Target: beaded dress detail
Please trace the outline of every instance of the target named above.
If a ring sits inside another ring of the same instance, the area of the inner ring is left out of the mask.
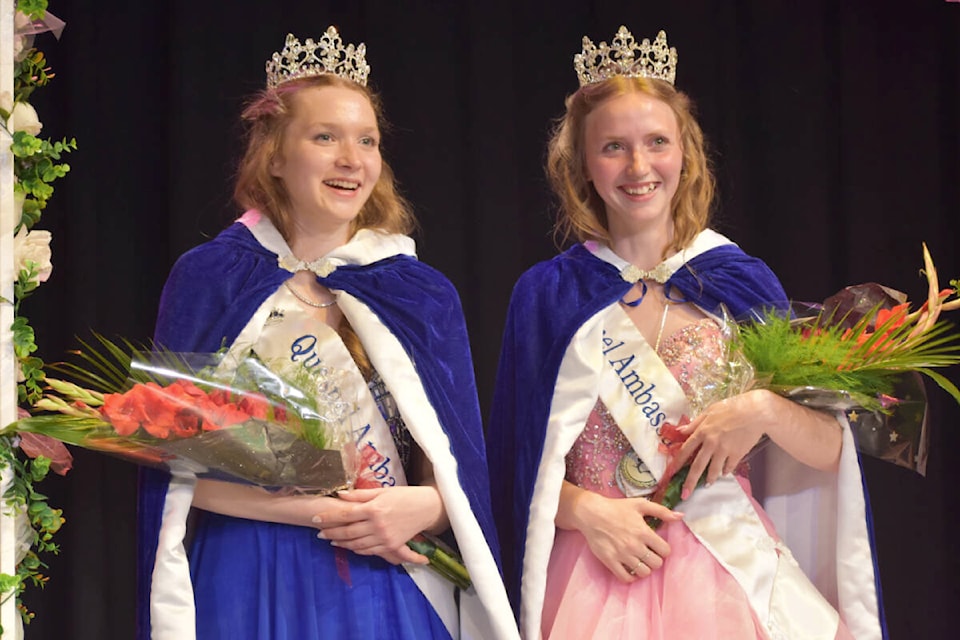
[[[542,620],[542,635],[545,640],[570,640],[586,638],[665,640],[692,638],[699,640],[776,639],[776,630],[763,628],[740,585],[681,521],[663,524],[656,532],[667,541],[671,550],[660,569],[629,584],[623,583],[594,556],[581,532],[558,529],[547,571],[547,581]],[[626,497],[617,480],[617,468],[624,456],[634,455],[630,444],[602,402],[598,400],[582,433],[566,456],[566,481],[610,498]],[[725,350],[720,328],[712,319],[703,319],[683,327],[663,340],[657,354],[680,384],[697,415],[702,409],[710,387],[720,381]],[[757,504],[767,530],[774,536],[773,526]],[[852,638],[842,624],[836,638]],[[738,477],[750,496],[748,480]]]
[[[566,457],[566,479],[574,484],[609,497],[624,497],[625,492],[618,487],[616,468],[624,456],[631,453],[631,446],[603,403],[598,399],[585,428]],[[700,395],[697,390],[715,383],[721,369],[724,346],[717,324],[709,319],[703,319],[680,329],[661,343],[659,355],[678,381],[697,412],[701,409],[694,400]]]
[[[385,384],[378,371],[374,369],[368,383],[369,388],[380,412],[387,424],[401,461],[401,465],[407,475],[411,473],[410,463],[413,444],[412,438],[406,425],[400,413],[395,400]]]

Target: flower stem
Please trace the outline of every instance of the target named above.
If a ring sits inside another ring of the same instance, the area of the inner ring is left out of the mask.
[[[654,493],[651,499],[656,502],[672,510],[679,505],[682,500],[682,488],[689,473],[690,468],[689,464],[685,465],[672,476],[665,486]],[[645,520],[652,530],[657,530],[662,523],[661,519],[651,516],[646,516]],[[706,480],[706,472],[704,472],[698,481],[696,487],[702,486]]]
[[[471,584],[470,576],[459,555],[454,551],[437,539],[425,534],[421,534],[407,542],[408,547],[429,559],[429,566],[436,572],[462,590],[469,588]]]

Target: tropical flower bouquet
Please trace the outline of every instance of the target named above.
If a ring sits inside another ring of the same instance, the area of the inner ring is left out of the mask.
[[[253,484],[275,491],[332,495],[351,488],[380,487],[374,473],[379,454],[369,444],[359,448],[350,422],[358,403],[341,395],[343,372],[325,366],[293,371],[279,363],[262,361],[253,354],[226,368],[221,354],[185,354],[140,348],[125,340],[122,346],[97,335],[98,348],[81,340],[82,349],[76,352],[83,364],[63,363],[52,368],[73,378],[77,383],[46,377],[47,392],[33,406],[42,413],[20,419],[3,430],[46,443],[43,454],[57,461],[68,455],[61,442],[113,455],[143,465],[174,471],[189,471],[199,477]],[[462,588],[470,586],[469,577],[457,554],[437,540],[421,535],[407,544],[429,558],[433,569]]]
[[[726,371],[717,385],[705,388],[695,404],[702,407],[753,388],[766,388],[814,409],[846,412],[860,451],[923,473],[926,455],[924,434],[926,399],[921,376],[930,378],[960,403],[960,390],[936,369],[960,363],[960,335],[950,323],[939,319],[940,312],[960,308],[960,281],[952,280],[949,288],[941,289],[932,259],[924,244],[924,271],[928,286],[928,299],[912,313],[905,294],[874,283],[847,287],[818,305],[795,303],[788,312],[771,308],[757,310],[744,320],[726,322],[727,342]],[[675,469],[669,465],[651,499],[672,508],[680,502],[681,489],[690,466]],[[666,425],[661,434],[663,452],[674,452],[685,438],[676,425]]]

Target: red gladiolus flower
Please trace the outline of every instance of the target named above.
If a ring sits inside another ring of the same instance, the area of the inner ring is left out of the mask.
[[[659,494],[662,498],[662,492],[679,469],[676,463],[675,457],[683,443],[687,440],[689,436],[681,432],[678,428],[688,424],[691,422],[688,416],[683,415],[677,425],[666,422],[662,427],[660,433],[660,441],[658,448],[660,452],[670,455],[670,459],[658,484],[655,494]]]
[[[215,389],[208,394],[204,394],[204,399],[216,406],[221,406],[229,403],[233,401],[233,397],[231,393],[225,390],[219,389]]]
[[[660,452],[665,453],[674,454],[688,437],[678,429],[690,423],[690,419],[684,414],[677,425],[666,422],[662,427],[660,433],[660,443],[658,446]]]
[[[354,487],[358,489],[379,488],[383,485],[377,478],[373,468],[383,460],[383,456],[371,446],[368,444],[357,451],[359,457],[357,467],[358,471],[357,476],[354,482]]]
[[[877,313],[875,321],[875,327],[885,327],[883,335],[868,350],[869,354],[877,350],[884,350],[890,347],[888,340],[891,333],[902,325],[906,318],[907,312],[909,306],[908,302],[895,306],[890,309],[880,309]],[[862,345],[874,336],[875,332],[868,332],[864,331],[861,335],[857,337],[857,344]]]
[[[171,428],[174,422],[174,416],[177,410],[176,403],[171,402],[170,398],[158,384],[150,382],[143,385],[136,386],[129,392],[142,408],[143,416],[141,426],[146,432],[155,437],[165,439],[169,437]]]
[[[233,402],[238,398],[226,391],[215,390],[209,394],[190,382],[180,379],[163,388],[152,382],[138,384],[124,394],[106,394],[101,413],[120,435],[129,436],[141,428],[153,437],[162,439],[191,437],[201,431],[215,430],[250,420],[250,414]],[[265,416],[267,409],[261,409]]]
[[[228,427],[236,424],[240,424],[249,420],[250,416],[236,405],[230,403],[219,406],[215,409],[213,413],[214,422],[218,425],[218,428]]]
[[[133,434],[142,426],[146,428],[146,424],[159,416],[155,400],[150,397],[152,390],[160,388],[154,382],[141,385],[137,385],[127,392],[122,394],[106,394],[104,398],[104,404],[101,409],[101,413],[110,423],[119,435],[128,436]],[[166,431],[163,436],[157,437],[166,437]]]
[[[243,396],[237,404],[240,409],[245,412],[252,418],[263,420],[267,420],[273,412],[270,402],[266,397],[260,394],[254,394],[250,393]]]
[[[201,426],[201,421],[195,410],[188,408],[182,408],[174,414],[171,430],[172,435],[178,438],[186,438],[191,437],[200,432]]]

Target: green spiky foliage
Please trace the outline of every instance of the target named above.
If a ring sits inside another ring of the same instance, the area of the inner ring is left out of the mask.
[[[738,346],[756,369],[756,376],[763,386],[775,390],[809,386],[823,389],[846,392],[867,410],[881,409],[880,395],[891,393],[897,377],[908,371],[916,371],[930,378],[960,403],[960,390],[935,369],[960,363],[960,335],[949,322],[940,321],[926,331],[911,336],[917,323],[905,320],[906,308],[889,311],[877,308],[866,314],[850,328],[844,329],[840,320],[824,314],[805,319],[790,318],[773,311],[765,312],[759,321],[741,326],[736,339]]]

